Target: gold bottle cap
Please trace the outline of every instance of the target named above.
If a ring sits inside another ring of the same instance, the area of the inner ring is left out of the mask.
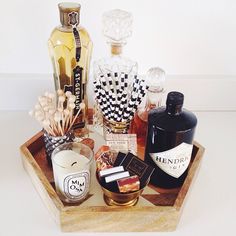
[[[60,13],[60,21],[63,26],[71,26],[71,24],[77,24],[78,26],[80,19],[80,13],[81,5],[77,3],[71,2],[61,2],[63,3],[59,3],[58,6]]]

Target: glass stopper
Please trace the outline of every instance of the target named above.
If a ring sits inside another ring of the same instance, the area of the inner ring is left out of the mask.
[[[157,92],[162,92],[164,91],[165,77],[165,71],[162,69],[158,67],[153,67],[148,70],[146,80],[146,85],[147,85],[149,90],[153,90]]]
[[[108,38],[108,43],[115,44],[124,44],[126,43],[126,39],[132,35],[132,23],[133,21],[131,13],[118,9],[114,9],[103,14],[103,32],[104,36]]]

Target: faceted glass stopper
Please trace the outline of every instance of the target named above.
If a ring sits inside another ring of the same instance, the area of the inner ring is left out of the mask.
[[[114,9],[103,14],[103,32],[104,36],[108,38],[110,43],[113,44],[125,44],[126,42],[126,38],[130,37],[132,33],[132,17],[131,13],[118,9]]]
[[[164,88],[165,80],[165,71],[162,69],[158,67],[152,67],[154,68],[150,68],[147,73],[146,84],[149,88],[151,90],[155,90],[157,92],[163,92]]]

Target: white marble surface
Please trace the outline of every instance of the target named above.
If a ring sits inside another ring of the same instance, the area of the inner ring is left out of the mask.
[[[235,235],[236,205],[236,160],[235,153],[236,127],[235,123],[236,117],[236,112],[196,112],[199,121],[195,140],[202,144],[206,149],[199,174],[194,184],[185,206],[180,222],[176,231],[171,233],[139,233],[138,235],[182,235],[180,236],[211,235],[217,236],[228,235],[226,236]],[[0,236],[17,235],[52,236],[68,235],[59,231],[59,227],[54,222],[33,186],[28,176],[22,166],[19,150],[19,146],[35,134],[40,128],[32,118],[28,116],[27,112],[21,111],[17,112],[15,111],[9,112],[0,111],[0,118],[1,141],[0,170],[0,183],[1,189],[0,200],[1,204],[0,225]],[[70,235],[95,235],[78,232],[67,234]],[[136,233],[127,233],[123,235],[137,235]],[[104,233],[98,233],[97,235],[104,235]],[[105,235],[113,235],[109,233]]]

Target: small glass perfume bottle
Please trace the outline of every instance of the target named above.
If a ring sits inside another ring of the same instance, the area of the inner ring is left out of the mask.
[[[68,91],[72,92],[76,97],[75,115],[79,109],[79,105],[81,102],[85,103],[85,108],[78,117],[75,128],[80,128],[75,130],[75,135],[79,136],[84,134],[80,134],[81,129],[85,127],[87,115],[88,103],[86,89],[88,80],[90,60],[92,49],[92,43],[87,31],[80,23],[80,11],[81,7],[79,3],[64,2],[58,4],[60,15],[60,19],[61,25],[55,28],[52,32],[48,41],[48,45],[54,72],[54,81],[56,90],[60,89],[65,92]]]
[[[146,140],[147,128],[148,113],[151,109],[160,107],[161,105],[162,98],[164,89],[165,77],[165,73],[162,69],[157,67],[153,67],[148,70],[146,78],[147,91],[146,92],[146,103],[144,107],[139,107],[139,108],[134,117],[134,119],[131,126],[131,133],[135,133],[137,134],[137,138],[138,148],[144,150]]]
[[[126,85],[123,89],[128,90],[132,84],[134,79],[137,75],[138,66],[136,62],[122,56],[122,51],[123,47],[126,43],[126,39],[131,36],[132,32],[132,15],[128,12],[119,9],[115,9],[107,12],[103,14],[103,35],[107,38],[107,42],[110,46],[111,50],[111,56],[107,58],[100,59],[94,63],[94,83],[101,80],[102,76],[106,84],[111,91],[115,90],[117,88],[117,84],[124,83]],[[103,129],[102,126],[103,124],[101,110],[100,108],[95,108],[94,121],[95,121],[94,126],[95,130],[101,133]],[[95,106],[99,106],[97,102]]]

